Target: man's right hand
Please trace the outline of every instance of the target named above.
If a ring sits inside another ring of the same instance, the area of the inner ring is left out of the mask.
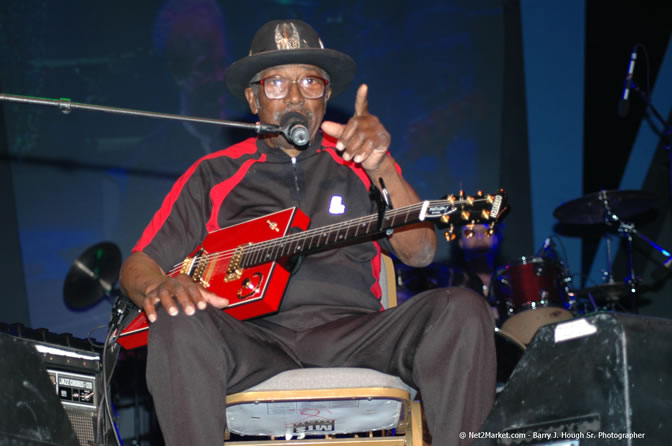
[[[226,307],[229,303],[228,299],[220,297],[213,293],[206,290],[186,275],[182,274],[174,277],[166,277],[159,265],[152,258],[141,252],[135,252],[129,256],[121,267],[120,280],[122,291],[131,298],[133,302],[144,310],[149,321],[154,322],[157,316],[156,305],[161,304],[172,317],[179,314],[180,308],[188,315],[194,315],[196,308],[203,311],[208,304],[220,309]]]
[[[150,322],[156,321],[156,306],[159,302],[171,316],[176,316],[179,312],[180,307],[189,316],[195,314],[195,309],[204,310],[209,304],[219,309],[225,308],[229,303],[228,299],[220,297],[213,293],[206,290],[201,286],[197,284],[188,276],[183,274],[171,278],[167,278],[157,285],[152,285],[147,288],[144,294],[146,296],[143,302],[143,309]]]

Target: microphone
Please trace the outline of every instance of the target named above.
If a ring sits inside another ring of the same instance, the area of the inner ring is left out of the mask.
[[[307,145],[310,141],[310,134],[308,128],[308,121],[306,117],[297,112],[289,112],[283,116],[280,122],[280,127],[282,132],[289,141],[295,145],[301,147]]]
[[[628,114],[629,110],[629,101],[630,91],[633,84],[632,78],[634,73],[635,65],[637,57],[637,44],[633,48],[631,55],[627,74],[625,78],[625,83],[623,93],[618,105],[618,115],[622,118]]]

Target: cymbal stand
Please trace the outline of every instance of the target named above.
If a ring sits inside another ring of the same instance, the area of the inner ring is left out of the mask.
[[[602,202],[605,210],[604,217],[605,224],[612,227],[618,225],[616,229],[625,239],[626,243],[626,250],[629,274],[624,281],[630,286],[630,291],[632,299],[632,309],[633,313],[637,313],[637,303],[636,299],[637,291],[637,287],[639,279],[636,275],[633,261],[632,248],[633,235],[638,237],[646,242],[653,248],[666,257],[662,264],[666,269],[672,267],[672,254],[667,250],[663,248],[638,231],[633,223],[623,221],[621,218],[612,211],[608,202],[607,195],[604,191],[599,193],[599,198]],[[611,278],[611,268],[609,274]]]
[[[608,284],[609,283],[614,283],[612,264],[613,259],[612,252],[612,241],[609,233],[605,235],[606,241],[607,269],[603,274]]]
[[[605,210],[604,217],[605,224],[608,226],[614,226],[618,224],[617,230],[619,234],[623,235],[626,241],[626,249],[629,275],[625,277],[625,282],[629,285],[629,289],[631,297],[631,311],[637,314],[637,285],[638,279],[635,273],[634,266],[632,259],[632,233],[635,231],[634,224],[624,222],[620,217],[613,212],[609,204],[608,198],[605,191],[599,192],[599,198],[602,203]],[[611,274],[611,267],[609,267],[610,277],[613,281]]]

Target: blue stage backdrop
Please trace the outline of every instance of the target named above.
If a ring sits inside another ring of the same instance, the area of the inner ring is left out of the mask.
[[[510,194],[513,211],[503,226],[505,259],[532,255],[540,241],[553,231],[551,212],[561,201],[582,195],[581,145],[583,89],[555,89],[563,80],[544,78],[552,57],[539,46],[545,38],[556,43],[545,51],[583,49],[584,24],[581,1],[570,2],[578,15],[550,16],[528,2],[496,0],[424,2],[385,2],[295,0],[261,0],[253,3],[206,0],[87,1],[7,0],[0,8],[0,80],[3,93],[51,98],[68,97],[74,102],[254,122],[246,105],[227,93],[221,81],[224,68],[247,53],[254,31],[267,20],[296,16],[314,25],[326,46],[349,53],[358,63],[357,79],[347,91],[331,101],[328,119],[346,121],[353,113],[356,86],[368,83],[370,112],[379,116],[392,135],[392,153],[423,200],[458,192],[493,191],[503,186]],[[12,253],[24,271],[12,280],[22,281],[28,310],[26,324],[82,337],[108,322],[111,303],[103,300],[87,310],[72,311],[63,300],[63,283],[73,261],[90,246],[106,240],[117,244],[126,257],[177,176],[197,159],[252,134],[213,126],[82,111],[63,114],[51,107],[3,103],[6,151],[12,176],[2,181],[13,189],[14,204],[8,210],[14,225],[2,222],[19,240],[18,252]],[[571,55],[570,82],[582,82],[583,52]],[[556,111],[542,98],[554,90],[568,107]],[[555,112],[572,125],[548,134]],[[548,114],[536,114],[530,122],[544,121],[529,132],[530,149],[528,154],[528,108]],[[546,30],[574,36],[568,40],[543,32],[545,23],[557,21],[561,24]],[[575,268],[580,268],[579,247],[570,242]],[[447,261],[450,249],[443,243],[436,261]],[[530,161],[544,164],[531,179]],[[101,340],[106,328],[98,328],[92,335]],[[565,168],[561,183],[551,182]],[[550,148],[538,145],[541,140],[554,143]],[[530,72],[530,84],[525,88],[525,71]],[[523,42],[528,31],[536,41]],[[539,157],[550,149],[553,157]]]

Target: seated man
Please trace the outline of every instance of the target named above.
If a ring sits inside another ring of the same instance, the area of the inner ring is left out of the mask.
[[[288,113],[304,118],[311,142],[304,147],[292,144],[283,134],[272,134],[250,139],[200,159],[178,180],[122,267],[121,284],[125,293],[144,310],[151,323],[148,342],[147,381],[167,445],[221,445],[225,436],[225,395],[243,390],[287,369],[305,367],[367,367],[398,376],[422,393],[429,428],[436,444],[458,444],[460,432],[477,431],[493,404],[495,375],[494,324],[484,298],[466,289],[439,289],[420,294],[399,307],[381,312],[378,276],[381,248],[391,250],[406,264],[422,268],[433,260],[437,242],[432,226],[422,223],[400,228],[388,237],[344,246],[305,257],[290,277],[278,312],[242,322],[222,311],[234,297],[214,295],[183,274],[167,278],[164,272],[185,258],[210,232],[291,207],[299,207],[311,220],[311,227],[319,227],[371,214],[375,209],[369,194],[369,185],[385,183],[393,208],[420,202],[388,152],[391,137],[376,117],[368,112],[366,84],[356,94],[354,116],[345,124],[322,122],[329,98],[343,90],[354,79],[355,64],[349,56],[324,47],[314,29],[299,19],[268,22],[255,34],[249,55],[230,66],[224,78],[233,95],[244,98],[262,123],[279,125]]]

